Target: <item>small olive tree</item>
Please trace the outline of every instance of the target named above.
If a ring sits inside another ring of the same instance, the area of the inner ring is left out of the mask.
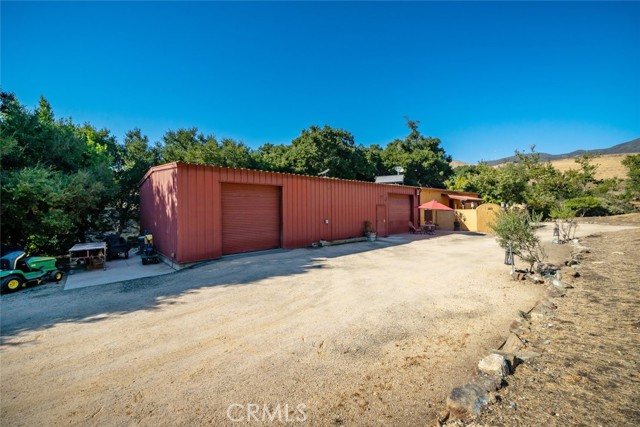
[[[498,215],[493,226],[496,235],[496,239],[501,247],[505,249],[511,248],[513,254],[525,262],[529,264],[529,271],[534,272],[534,264],[538,263],[538,271],[546,256],[539,239],[535,234],[534,229],[535,218],[526,211],[512,210],[514,211],[503,212]]]
[[[566,202],[560,202],[550,213],[550,217],[554,220],[559,233],[558,238],[558,243],[565,243],[575,238],[575,235],[578,225],[576,218],[576,213]]]

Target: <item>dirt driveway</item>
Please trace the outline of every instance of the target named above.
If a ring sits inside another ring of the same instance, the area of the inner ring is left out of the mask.
[[[510,281],[502,252],[491,236],[455,234],[410,242],[410,237],[316,249],[290,251],[225,259],[166,276],[65,292],[52,285],[2,297],[1,425],[26,425],[262,425],[256,418],[270,425],[423,425],[432,423],[451,387],[464,383],[480,356],[501,343],[517,308],[530,309],[544,288]]]

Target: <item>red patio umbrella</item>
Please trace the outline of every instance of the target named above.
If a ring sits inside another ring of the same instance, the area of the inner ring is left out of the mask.
[[[417,207],[420,209],[432,210],[453,211],[453,209],[434,200],[425,203]]]
[[[445,205],[434,200],[425,203],[417,207],[420,209],[422,209],[436,211],[440,210],[441,211],[451,211],[455,210]],[[435,219],[434,217],[434,221],[435,223]]]

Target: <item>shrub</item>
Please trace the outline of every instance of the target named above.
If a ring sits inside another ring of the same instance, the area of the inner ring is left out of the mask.
[[[512,211],[499,213],[493,226],[496,235],[496,239],[502,248],[507,249],[511,245],[512,252],[522,260],[529,264],[529,270],[533,272],[535,263],[541,264],[546,256],[538,238],[534,232],[534,227],[535,219],[526,211]]]
[[[565,202],[566,208],[572,210],[576,215],[581,216],[592,216],[605,215],[608,213],[602,205],[600,200],[593,196],[584,196],[570,199]]]

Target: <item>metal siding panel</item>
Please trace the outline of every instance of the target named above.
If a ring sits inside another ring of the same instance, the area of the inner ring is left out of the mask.
[[[215,168],[212,173],[212,184],[213,204],[212,208],[213,212],[213,231],[212,229],[213,237],[213,257],[217,258],[222,256],[222,208],[221,185],[220,181],[221,173],[220,168]]]
[[[176,246],[177,224],[178,218],[175,175],[176,175],[176,168],[155,170],[152,169],[146,180],[142,183],[140,194],[142,231],[146,230],[154,235],[154,243],[157,251],[166,256],[175,251]]]

